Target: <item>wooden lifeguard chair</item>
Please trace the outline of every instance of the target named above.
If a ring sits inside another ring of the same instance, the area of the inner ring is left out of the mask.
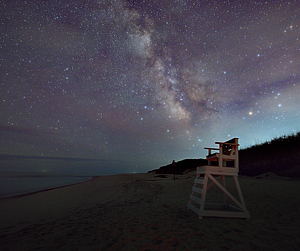
[[[195,212],[201,220],[204,216],[217,217],[226,217],[243,218],[250,219],[250,213],[246,208],[238,180],[239,163],[238,162],[238,138],[234,138],[224,142],[214,142],[219,145],[219,148],[204,148],[209,150],[206,158],[208,161],[208,165],[198,167],[197,169],[196,176],[188,204],[188,208]],[[213,203],[208,203],[210,198],[206,192],[213,186],[217,188],[211,195]],[[215,200],[219,202],[220,198],[223,203],[216,203]],[[212,151],[218,151],[213,153]]]

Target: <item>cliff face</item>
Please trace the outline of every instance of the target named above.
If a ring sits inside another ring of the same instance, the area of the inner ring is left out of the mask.
[[[185,172],[186,170],[190,169],[191,171],[196,169],[198,166],[207,165],[207,160],[203,159],[184,159],[186,160],[182,160],[175,163],[176,165],[177,166],[173,166],[171,162],[169,165],[168,165],[160,167],[161,168],[148,172],[153,172],[157,174],[181,174]]]

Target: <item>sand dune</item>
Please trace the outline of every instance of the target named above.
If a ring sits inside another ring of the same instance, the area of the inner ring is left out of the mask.
[[[195,214],[187,209],[187,204],[193,183],[195,173],[177,176],[176,181],[171,174],[165,178],[157,177],[153,174],[129,174],[99,177],[87,182],[79,184],[16,198],[0,200],[0,238],[1,250],[202,250],[297,250],[300,245],[300,233],[299,220],[300,202],[299,198],[300,188],[300,181],[280,177],[270,174],[252,178],[246,177],[239,177],[241,187],[247,208],[251,214],[252,220],[221,218],[206,218],[199,220]]]

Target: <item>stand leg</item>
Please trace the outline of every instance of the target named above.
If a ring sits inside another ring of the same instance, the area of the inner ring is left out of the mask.
[[[224,206],[226,210],[229,208],[229,204],[227,195],[224,193]],[[224,188],[226,189],[226,184],[225,177],[226,176],[222,175],[222,180]]]

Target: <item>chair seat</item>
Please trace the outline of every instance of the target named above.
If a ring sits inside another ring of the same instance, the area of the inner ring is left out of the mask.
[[[214,158],[219,156],[219,154],[217,153],[212,153],[214,154],[210,154],[205,157],[209,158]]]
[[[212,161],[217,161],[219,158],[219,154],[217,153],[212,153],[214,154],[207,155],[206,158],[207,160]]]
[[[207,160],[212,161],[217,161],[219,158],[219,153],[216,153],[208,155],[206,157]],[[236,158],[235,156],[225,155],[223,153],[222,157],[223,161],[230,161],[235,159]]]

